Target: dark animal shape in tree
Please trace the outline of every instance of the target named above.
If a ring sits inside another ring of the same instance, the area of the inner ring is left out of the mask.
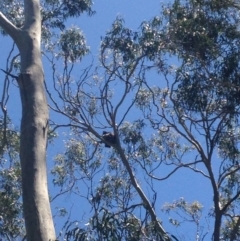
[[[109,143],[113,145],[116,144],[116,137],[113,133],[109,132],[103,131],[103,135],[102,135],[104,140]],[[111,147],[110,145],[105,143],[105,147],[109,148]]]

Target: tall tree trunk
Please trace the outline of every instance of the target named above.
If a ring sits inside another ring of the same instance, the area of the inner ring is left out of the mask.
[[[20,146],[20,155],[22,174],[23,203],[27,237],[28,241],[51,241],[55,240],[55,232],[51,212],[47,184],[46,159],[46,151],[48,124],[48,109],[44,87],[44,77],[41,58],[40,44],[41,38],[41,26],[40,5],[39,0],[25,0],[25,23],[22,29],[17,28],[0,13],[0,24],[16,43],[20,52],[21,60],[21,73],[18,79],[20,91],[22,106],[21,135]]]

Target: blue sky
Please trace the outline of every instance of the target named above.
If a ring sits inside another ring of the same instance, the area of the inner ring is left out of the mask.
[[[141,23],[145,20],[149,20],[160,13],[162,4],[167,4],[167,1],[149,0],[95,0],[93,8],[97,13],[91,17],[85,15],[77,19],[73,19],[69,24],[69,26],[74,25],[79,27],[84,33],[91,51],[94,57],[98,57],[98,52],[100,44],[101,38],[111,26],[112,22],[116,19],[117,16],[121,16],[125,21],[125,26],[137,31]],[[168,221],[168,217],[159,211],[165,202],[171,202],[184,196],[188,202],[199,200],[202,202],[203,206],[208,206],[208,209],[212,201],[212,196],[210,187],[206,180],[202,178],[198,175],[189,171],[181,170],[170,179],[163,182],[159,182],[156,186],[156,190],[158,191],[158,199],[156,208],[159,213],[159,217],[164,221],[163,225],[166,230],[174,234],[176,231]],[[180,228],[181,233],[185,235],[187,240],[191,240],[193,234],[196,234],[196,230],[190,228],[187,223],[186,227]],[[72,205],[81,209],[83,207],[83,203],[76,201],[74,197],[68,197],[65,201],[69,202],[70,207]]]
[[[73,24],[79,26],[83,30],[86,35],[88,43],[91,47],[91,51],[95,53],[98,49],[100,41],[100,36],[104,36],[107,30],[110,29],[112,23],[117,16],[121,16],[124,18],[126,26],[130,28],[137,29],[144,20],[150,20],[154,16],[159,14],[161,6],[163,2],[156,0],[95,0],[94,3],[93,8],[97,13],[91,17],[85,16],[81,17],[72,22]]]

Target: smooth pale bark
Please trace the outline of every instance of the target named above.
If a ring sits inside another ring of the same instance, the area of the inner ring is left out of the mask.
[[[44,77],[42,65],[40,46],[41,36],[41,21],[39,0],[25,0],[25,23],[22,29],[17,28],[0,13],[0,24],[5,31],[11,36],[17,45],[20,52],[21,60],[21,72],[18,78],[22,107],[21,133],[20,152],[22,175],[23,202],[25,223],[28,241],[51,241],[55,240],[55,232],[51,212],[47,184],[46,159],[46,151],[48,124],[48,120],[49,114],[44,87]]]

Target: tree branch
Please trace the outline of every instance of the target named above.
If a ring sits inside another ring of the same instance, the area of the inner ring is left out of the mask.
[[[16,43],[17,43],[17,37],[20,29],[15,26],[12,22],[7,19],[5,15],[1,12],[0,13],[0,26],[5,30],[7,34],[9,34]]]
[[[118,142],[116,149],[121,158],[123,163],[126,168],[131,180],[133,186],[139,195],[142,200],[144,204],[144,206],[149,212],[153,222],[154,222],[156,230],[162,235],[161,240],[164,241],[171,241],[171,238],[163,228],[159,221],[157,220],[157,216],[150,202],[141,188],[136,179],[130,166],[122,148],[121,147]]]

